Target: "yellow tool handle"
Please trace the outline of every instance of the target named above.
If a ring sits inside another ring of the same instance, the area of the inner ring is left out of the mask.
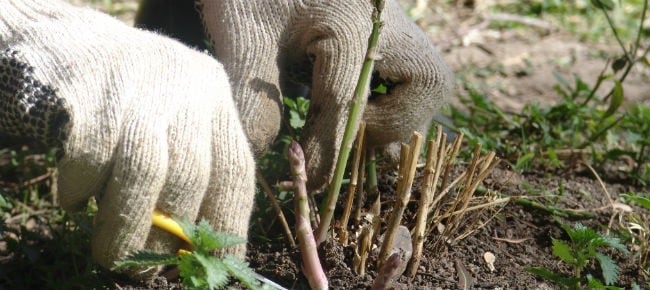
[[[193,245],[188,237],[187,237],[178,223],[172,219],[170,215],[160,210],[155,209],[152,215],[152,223],[153,225],[162,229],[176,236],[186,242],[190,245]]]

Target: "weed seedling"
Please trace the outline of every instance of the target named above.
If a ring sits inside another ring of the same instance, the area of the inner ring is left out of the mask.
[[[542,267],[535,267],[527,268],[527,271],[572,289],[580,289],[585,281],[590,289],[619,289],[616,287],[609,286],[617,282],[620,271],[618,266],[611,257],[599,251],[599,248],[613,248],[628,253],[626,247],[620,243],[619,239],[600,234],[594,230],[584,226],[578,223],[572,228],[566,224],[559,222],[569,237],[571,241],[566,241],[558,239],[552,239],[552,254],[557,257],[571,267],[574,272],[570,275],[554,272]],[[604,284],[597,278],[590,275],[582,276],[583,269],[596,259],[602,271],[602,276],[604,280]]]
[[[186,217],[179,219],[174,219],[175,223],[167,216],[160,216],[160,213],[154,213],[154,224],[192,244],[192,252],[181,250],[178,255],[158,253],[145,250],[137,252],[116,263],[115,269],[130,267],[146,267],[164,265],[173,265],[178,267],[184,286],[188,289],[217,289],[227,286],[231,276],[250,289],[273,289],[258,282],[255,273],[249,268],[247,263],[237,258],[227,255],[222,258],[213,256],[211,252],[246,242],[243,238],[227,233],[214,231],[206,220],[202,220],[196,225],[190,222]]]

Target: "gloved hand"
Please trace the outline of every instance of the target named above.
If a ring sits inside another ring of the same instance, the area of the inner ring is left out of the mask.
[[[190,49],[175,41],[150,33],[131,28],[106,15],[53,0],[0,0],[0,131],[31,137],[62,148],[64,155],[58,164],[60,205],[65,209],[73,211],[84,208],[90,196],[96,196],[98,208],[92,239],[92,255],[102,266],[114,267],[113,262],[136,250],[145,248],[175,252],[179,245],[177,239],[151,226],[151,213],[157,208],[174,215],[187,216],[192,220],[204,218],[216,229],[246,237],[254,195],[254,162],[235,107],[226,75],[221,65],[210,56]],[[245,255],[245,245],[232,250],[239,256]]]
[[[306,153],[306,161],[310,188],[319,187],[330,179],[341,142],[350,104],[364,57],[371,28],[371,0],[352,0],[315,1],[307,0],[253,1],[209,1],[205,0],[199,7],[209,37],[212,41],[217,59],[222,62],[230,77],[234,97],[240,112],[245,130],[257,154],[261,153],[275,139],[280,127],[282,104],[281,85],[291,81],[307,84],[311,89],[311,105],[301,141]],[[395,1],[388,0],[383,15],[384,24],[379,46],[380,58],[375,65],[375,71],[384,82],[392,84],[388,92],[367,101],[363,117],[367,123],[367,134],[370,146],[386,146],[394,142],[407,142],[414,130],[422,131],[430,122],[437,109],[451,92],[454,81],[450,71],[430,40],[405,14]]]

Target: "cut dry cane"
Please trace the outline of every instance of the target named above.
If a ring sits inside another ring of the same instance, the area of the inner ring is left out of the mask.
[[[347,226],[351,212],[357,185],[358,181],[359,170],[359,166],[361,159],[364,142],[364,135],[366,126],[365,122],[361,122],[358,132],[357,131],[356,143],[351,171],[350,183],[348,189],[348,195],[345,204],[343,215],[341,219],[340,225],[339,242],[344,245],[347,245],[348,241],[348,235]]]
[[[402,144],[398,182],[397,189],[397,196],[394,209],[390,217],[388,226],[381,248],[377,264],[379,268],[388,257],[393,246],[393,243],[397,229],[400,225],[403,214],[405,210],[411,194],[411,189],[414,177],[422,141],[422,134],[414,131],[410,144],[412,145]]]

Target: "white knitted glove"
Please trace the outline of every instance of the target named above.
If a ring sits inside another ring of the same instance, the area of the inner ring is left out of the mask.
[[[329,180],[339,150],[351,100],[364,57],[371,28],[371,0],[337,0],[327,1],[305,0],[250,1],[229,0],[215,1],[203,0],[200,7],[208,35],[212,40],[217,59],[221,61],[230,77],[234,97],[242,117],[244,128],[257,154],[261,152],[276,138],[280,125],[282,103],[280,85],[286,78],[305,83],[311,87],[311,105],[301,142],[305,146],[307,168],[310,188],[318,187]],[[367,123],[367,135],[372,146],[383,146],[393,142],[407,142],[414,130],[421,130],[428,125],[437,109],[451,92],[454,81],[451,73],[430,40],[404,13],[395,0],[387,0],[383,18],[384,26],[380,40],[380,58],[374,66],[381,78],[394,84],[388,93],[367,101],[363,117]]]
[[[0,131],[31,137],[62,148],[64,155],[58,164],[60,203],[65,210],[78,210],[85,206],[89,197],[96,196],[99,208],[92,239],[92,255],[103,266],[112,267],[114,261],[133,251],[145,248],[174,251],[178,248],[177,240],[150,226],[154,207],[178,216],[186,215],[192,220],[205,218],[217,229],[246,237],[254,195],[254,162],[235,107],[226,75],[221,65],[208,55],[192,50],[173,40],[131,28],[106,15],[53,0],[0,0]],[[245,245],[233,250],[241,257],[245,252]]]

